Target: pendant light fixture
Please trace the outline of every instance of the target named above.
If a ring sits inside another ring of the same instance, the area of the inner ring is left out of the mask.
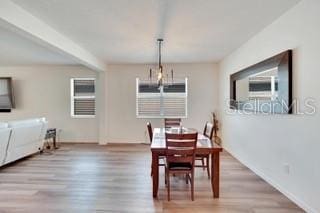
[[[159,58],[158,63],[158,70],[159,68],[157,76],[158,84],[159,87],[163,86],[163,67],[161,61],[162,63],[161,58],[162,60],[161,55],[162,57],[161,52],[162,54],[161,50],[163,39],[159,38],[161,39],[156,40],[158,41],[158,48],[159,52],[158,54]]]
[[[164,70],[162,64],[162,44],[163,40],[164,39],[160,38],[158,40],[157,38],[158,46],[158,62],[157,75],[156,73],[158,86],[160,88],[164,86],[165,82],[166,79],[167,83],[168,84],[169,84],[169,80],[168,73],[165,80]],[[152,80],[152,75],[153,71],[150,67],[149,73],[149,77],[150,83]],[[171,81],[173,84],[173,68],[171,71]]]

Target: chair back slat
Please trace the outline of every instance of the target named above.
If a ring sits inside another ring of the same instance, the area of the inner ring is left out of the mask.
[[[211,140],[212,140],[214,128],[213,124],[209,122],[207,122],[204,129],[203,135],[207,137]]]
[[[168,143],[168,147],[173,147],[177,148],[180,147],[185,148],[187,147],[192,148],[194,145],[194,141],[188,140],[169,140]]]
[[[150,143],[152,143],[153,134],[153,130],[150,122],[147,122],[147,126],[148,132]]]
[[[189,163],[193,164],[191,162],[193,161],[193,157],[191,156],[186,156],[182,157],[178,156],[169,156],[165,159],[167,159],[167,161],[173,163],[171,162],[178,163]]]
[[[181,123],[181,119],[179,118],[165,118],[164,120],[165,124],[165,128],[178,127],[179,127]]]
[[[166,158],[169,164],[170,163],[189,163],[194,166],[195,152],[197,141],[197,134],[199,133],[178,134],[166,133]]]
[[[191,156],[193,153],[193,148],[185,148],[183,149],[179,148],[181,149],[176,148],[168,147],[167,151],[167,155],[170,156],[180,155],[184,155],[188,156],[189,155]]]
[[[186,133],[182,134],[170,133],[166,133],[166,139],[171,140],[169,141],[176,140],[191,140],[193,141],[198,139],[193,137],[195,137],[196,134],[196,137],[198,133],[196,132],[194,133]]]

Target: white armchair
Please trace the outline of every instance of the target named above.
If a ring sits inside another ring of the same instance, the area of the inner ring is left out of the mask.
[[[4,163],[6,155],[7,147],[8,145],[11,132],[11,129],[9,128],[7,123],[0,123],[0,165],[1,167]]]
[[[11,133],[5,149],[1,148],[0,159],[1,160],[1,155],[4,149],[4,159],[2,159],[2,164],[0,165],[6,164],[35,153],[39,151],[43,146],[45,134],[47,129],[48,123],[44,118],[39,119],[32,119],[17,121],[8,122],[7,125],[3,124],[3,128],[0,131],[3,129],[3,132],[9,131],[9,134],[11,130]],[[3,133],[3,137],[6,137],[5,133]]]

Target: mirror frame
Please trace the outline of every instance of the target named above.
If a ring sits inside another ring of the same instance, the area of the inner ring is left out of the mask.
[[[291,106],[288,110],[284,111],[283,110],[279,111],[275,111],[272,113],[281,114],[292,114],[293,110],[292,109],[292,50],[288,50],[283,52],[258,63],[241,70],[235,73],[230,75],[230,109],[239,110],[243,110],[238,108],[238,104],[236,100],[236,81],[243,79],[246,77],[277,66],[278,68],[278,75],[279,83],[278,87],[283,89],[285,91],[280,91],[278,95],[287,105],[287,106]],[[253,112],[263,112],[258,110],[257,110]]]

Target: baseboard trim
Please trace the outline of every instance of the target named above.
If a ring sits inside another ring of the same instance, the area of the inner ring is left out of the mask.
[[[55,143],[60,144],[65,144],[63,143],[68,144],[98,144],[98,142],[83,141],[58,141]]]
[[[80,141],[60,141],[56,143],[59,144],[93,144],[106,145],[110,145],[110,144],[114,145],[118,144],[127,145],[132,145],[141,144],[150,145],[150,143],[146,143],[139,141],[141,142],[136,141],[130,142],[112,142],[102,143],[96,142]]]
[[[115,143],[109,142],[111,143],[107,143],[106,145],[115,146],[130,146],[145,145],[150,146],[150,143],[146,144],[148,143],[129,143],[131,142],[127,143],[123,142],[124,143]]]
[[[223,147],[225,150],[247,167],[256,174],[268,183],[274,187],[283,194],[289,199],[296,204],[305,211],[309,213],[315,213],[320,212],[315,209],[311,207],[303,201],[285,189],[279,184],[260,170],[251,165],[236,154],[230,150],[224,147]]]
[[[146,144],[146,143],[139,141],[129,141],[124,142],[120,141],[122,142],[117,141],[119,142],[115,141],[111,141],[106,143],[107,144]]]

